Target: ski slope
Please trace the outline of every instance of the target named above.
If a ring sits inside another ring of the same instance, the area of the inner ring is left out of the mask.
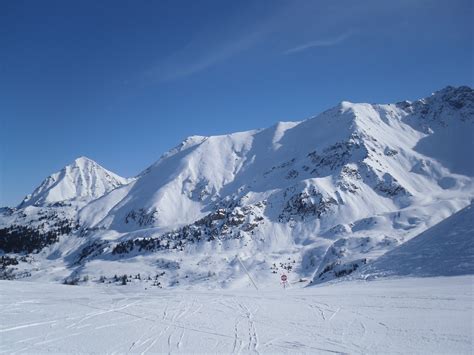
[[[150,353],[349,353],[353,354],[382,353],[471,354],[472,350],[473,318],[473,276],[459,276],[455,277],[389,279],[374,281],[356,281],[333,283],[314,287],[252,291],[213,291],[144,289],[139,283],[132,287],[83,287],[15,281],[0,281],[0,353]]]

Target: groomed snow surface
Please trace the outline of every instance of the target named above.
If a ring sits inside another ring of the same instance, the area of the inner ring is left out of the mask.
[[[1,280],[0,353],[197,353],[400,353],[449,354],[472,353],[473,315],[473,276],[455,277],[388,279],[376,281],[349,281],[310,287],[268,291],[193,291],[178,289],[170,291],[157,289],[145,292],[129,287],[83,287]]]

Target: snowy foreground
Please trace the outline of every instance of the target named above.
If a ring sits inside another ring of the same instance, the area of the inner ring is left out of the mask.
[[[473,276],[454,277],[389,279],[374,281],[350,281],[305,288],[277,289],[270,291],[250,291],[140,290],[129,287],[81,287],[1,280],[0,353],[28,352],[37,354],[46,352],[65,353],[196,353],[427,353],[473,353]]]

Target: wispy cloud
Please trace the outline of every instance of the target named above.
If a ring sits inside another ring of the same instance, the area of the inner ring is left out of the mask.
[[[262,18],[247,26],[240,17],[220,27],[220,32],[214,28],[205,29],[195,35],[193,39],[180,49],[159,61],[144,74],[146,78],[155,82],[165,82],[187,77],[206,70],[226,60],[254,47],[259,43],[263,42],[276,28],[280,17],[281,9],[274,9]]]
[[[284,52],[284,54],[292,54],[316,47],[327,47],[336,45],[341,43],[345,41],[353,35],[353,31],[347,32],[335,37],[311,41],[306,43],[289,49]]]
[[[160,58],[147,70],[141,73],[141,79],[143,83],[162,83],[185,78],[212,68],[229,59],[260,45],[267,45],[267,53],[270,55],[282,53],[289,55],[313,48],[334,46],[345,41],[356,33],[346,27],[352,23],[347,19],[353,18],[353,14],[358,8],[340,8],[333,4],[323,6],[318,2],[282,2],[277,6],[272,6],[270,9],[253,16],[246,16],[240,15],[217,25],[212,24],[194,33],[191,39],[179,49]],[[288,45],[295,38],[310,38],[318,33],[334,30],[334,28],[346,28],[346,32],[334,37],[327,37],[302,44],[285,51],[283,46]],[[330,17],[325,15],[329,13],[337,13],[337,17]],[[318,13],[318,21],[314,21],[314,13]]]
[[[147,75],[154,78],[159,82],[164,82],[186,77],[205,70],[239,53],[249,49],[262,39],[266,35],[266,31],[257,30],[239,38],[231,38],[221,43],[210,48],[207,48],[207,45],[200,42],[192,42],[179,51],[175,53],[162,62],[158,64],[153,68],[147,72]]]

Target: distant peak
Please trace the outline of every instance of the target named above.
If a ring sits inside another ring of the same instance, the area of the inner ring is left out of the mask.
[[[48,177],[28,196],[23,201],[19,207],[26,207],[30,205],[41,206],[46,206],[53,203],[72,200],[81,201],[91,200],[99,197],[117,187],[128,183],[130,180],[119,176],[109,171],[91,159],[84,156],[78,156],[73,162],[57,172],[52,174]]]

